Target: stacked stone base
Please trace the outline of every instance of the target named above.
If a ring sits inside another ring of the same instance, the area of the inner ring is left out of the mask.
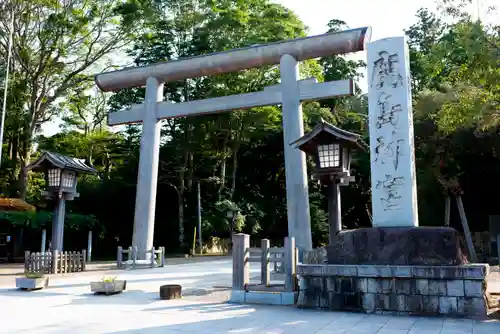
[[[489,272],[489,266],[485,264],[476,264],[456,266],[395,266],[373,265],[333,265],[327,264],[309,265],[298,265],[297,272],[301,279],[298,303],[300,307],[358,311],[370,313],[393,313],[419,315],[446,315],[468,317],[486,317],[488,312],[488,305],[486,299],[486,278]]]
[[[277,305],[294,305],[297,298],[297,292],[276,292],[254,291],[244,291],[232,290],[231,294],[230,303],[254,304]]]

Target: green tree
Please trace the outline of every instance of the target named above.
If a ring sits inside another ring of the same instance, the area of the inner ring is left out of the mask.
[[[29,163],[35,136],[42,124],[52,119],[62,98],[70,94],[74,87],[79,87],[83,82],[91,80],[91,74],[100,67],[110,67],[107,56],[125,46],[129,42],[133,29],[132,20],[140,8],[137,3],[112,0],[98,1],[84,1],[72,0],[63,2],[44,0],[29,1],[19,0],[10,0],[0,3],[0,33],[4,36],[8,33],[11,14],[15,16],[13,52],[13,73],[14,81],[10,94],[16,96],[16,102],[10,105],[16,111],[10,120],[14,125],[11,140],[16,143],[17,152],[13,159],[19,159],[20,198],[26,197],[27,178],[24,172],[24,166]],[[4,39],[0,44],[0,55],[5,56],[7,47]]]

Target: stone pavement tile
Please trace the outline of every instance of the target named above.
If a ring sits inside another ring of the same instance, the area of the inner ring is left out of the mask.
[[[409,332],[409,330],[393,329],[385,329],[383,328],[376,333],[378,334],[408,334]]]
[[[439,334],[443,328],[444,319],[440,318],[415,317],[415,321],[410,329],[409,334]]]
[[[500,322],[496,321],[489,320],[487,321],[474,321],[473,324],[473,334],[489,334],[500,333]]]
[[[372,334],[377,333],[380,331],[384,324],[378,323],[371,323],[367,321],[363,321],[352,327],[348,332],[350,334]]]
[[[450,334],[454,333],[459,334],[472,334],[473,332],[473,320],[469,319],[445,319],[443,323],[443,326],[441,332],[443,334]]]
[[[413,317],[409,317],[402,316],[398,317],[395,317],[388,320],[384,325],[381,330],[404,330],[409,331],[413,326],[416,321],[417,320]]]
[[[352,328],[367,318],[367,314],[357,313],[332,312],[333,315],[332,320],[334,320],[314,334],[339,334],[350,333]]]
[[[412,329],[407,333],[410,334],[440,334],[441,332],[441,328],[437,329],[430,328],[428,329]]]

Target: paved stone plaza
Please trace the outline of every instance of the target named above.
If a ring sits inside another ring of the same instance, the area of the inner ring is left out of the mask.
[[[258,306],[227,304],[232,269],[230,259],[171,265],[162,268],[131,271],[113,271],[109,273],[128,280],[127,290],[123,294],[112,296],[95,296],[90,294],[89,281],[101,279],[102,273],[92,272],[55,278],[51,277],[50,288],[42,291],[26,292],[13,290],[14,283],[3,278],[0,282],[0,333],[121,333],[142,333],[146,334],[161,333],[303,333],[332,334],[339,333],[360,334],[364,333],[393,334],[405,333],[480,334],[500,333],[500,322],[434,318],[400,317],[306,310],[280,306]],[[184,288],[185,298],[175,301],[158,301],[158,289],[161,284],[180,283]]]

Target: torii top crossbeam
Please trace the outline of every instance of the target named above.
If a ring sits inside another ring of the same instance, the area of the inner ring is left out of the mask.
[[[102,91],[112,91],[127,88],[144,86],[148,77],[154,77],[161,81],[166,82],[232,72],[269,65],[278,64],[282,56],[286,54],[293,56],[297,61],[360,51],[364,49],[371,36],[371,28],[365,27],[355,29],[279,42],[248,47],[172,61],[156,63],[148,66],[128,68],[121,70],[103,73],[95,76],[95,82]]]

